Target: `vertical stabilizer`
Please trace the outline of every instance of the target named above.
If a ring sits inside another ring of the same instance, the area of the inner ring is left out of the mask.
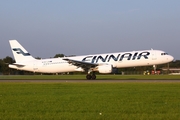
[[[9,41],[13,55],[14,55],[14,60],[15,58],[16,63],[19,63],[27,61],[34,60],[34,58],[23,48],[25,47],[22,47],[20,43],[16,40],[9,40]]]

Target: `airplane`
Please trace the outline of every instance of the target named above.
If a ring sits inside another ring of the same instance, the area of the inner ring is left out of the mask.
[[[85,55],[80,56],[64,57],[57,58],[41,59],[36,59],[32,57],[30,53],[26,51],[24,47],[16,40],[9,40],[12,52],[16,62],[12,64],[9,64],[9,68],[10,68],[27,71],[42,73],[53,73],[74,72],[83,72],[87,73],[86,78],[86,79],[90,80],[91,79],[96,79],[95,71],[96,72],[97,70],[97,72],[105,74],[112,73],[114,67],[115,68],[124,68],[128,67],[147,66],[151,66],[151,65],[155,67],[156,65],[168,63],[172,61],[174,59],[173,56],[169,55],[165,52],[161,50],[152,50],[154,49],[149,50],[133,51],[125,52],[107,53],[103,54]]]

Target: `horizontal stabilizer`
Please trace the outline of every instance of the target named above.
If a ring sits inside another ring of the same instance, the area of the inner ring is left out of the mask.
[[[24,64],[18,63],[14,63],[9,65],[14,65],[18,67],[24,67],[26,65]]]

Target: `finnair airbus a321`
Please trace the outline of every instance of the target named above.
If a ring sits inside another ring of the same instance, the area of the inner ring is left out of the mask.
[[[43,59],[39,60],[32,57],[20,44],[17,40],[9,40],[12,52],[14,56],[16,62],[12,64],[9,65],[10,68],[21,70],[36,72],[45,73],[53,73],[72,72],[77,71],[81,72],[85,72],[87,73],[86,78],[89,79],[96,79],[95,71],[97,71],[100,73],[111,73],[114,67],[115,68],[135,67],[137,66],[148,66],[153,65],[153,66],[170,62],[174,59],[170,54],[169,56],[166,52],[159,50],[147,50],[137,51],[123,52],[111,53],[99,54],[89,55],[70,57],[57,58]]]

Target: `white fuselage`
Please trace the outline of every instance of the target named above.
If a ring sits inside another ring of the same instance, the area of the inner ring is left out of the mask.
[[[101,65],[105,64],[109,64],[116,68],[134,67],[139,66],[146,66],[162,64],[170,62],[174,59],[173,58],[171,55],[167,55],[164,51],[156,50],[142,50],[144,51],[139,51],[123,52],[115,53],[99,54],[82,56],[70,57],[64,57],[67,58],[72,59],[74,60],[87,62],[91,63],[95,63]],[[25,65],[23,66],[9,65],[10,68],[35,72],[46,73],[56,73],[67,72],[82,71],[84,70],[72,64],[65,60],[62,60],[65,58],[52,58],[50,59],[32,60],[23,62],[23,61],[20,63]]]

